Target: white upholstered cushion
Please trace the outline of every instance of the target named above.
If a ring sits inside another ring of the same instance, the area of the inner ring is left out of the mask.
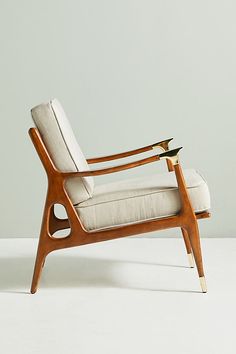
[[[82,223],[87,230],[94,230],[116,226],[152,219],[165,217],[177,214],[181,209],[180,199],[174,172],[167,172],[167,173],[121,181],[98,186],[94,187],[94,193],[92,198],[75,206]],[[209,210],[210,206],[210,198],[207,184],[198,172],[192,169],[184,170],[184,174],[194,212],[200,212]]]
[[[83,154],[77,142],[66,115],[61,105],[58,100],[55,99],[49,102],[41,104],[35,107],[31,111],[32,117],[36,126],[38,129],[46,147],[57,169],[64,172],[74,171],[82,171],[89,170],[89,167]],[[73,203],[78,203],[87,200],[92,196],[94,187],[93,178],[91,177],[77,177],[68,180],[66,184],[67,191]]]

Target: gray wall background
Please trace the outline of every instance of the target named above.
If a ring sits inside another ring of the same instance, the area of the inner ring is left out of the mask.
[[[212,196],[213,219],[201,223],[202,236],[236,237],[235,210],[235,182],[236,172],[235,137],[236,87],[235,83],[236,41],[236,1],[196,0],[138,0],[30,1],[1,1],[0,26],[1,53],[0,58],[0,87],[1,91],[0,110],[1,127],[0,131],[1,171],[0,206],[1,210],[0,237],[38,237],[46,186],[46,177],[27,133],[28,128],[32,125],[29,110],[33,106],[54,97],[58,98],[63,104],[86,156],[106,154],[142,146],[171,136],[176,137],[173,146],[184,146],[181,156],[183,166],[196,168],[203,173],[209,184]],[[97,183],[163,170],[164,166],[154,165],[104,178],[97,176]]]

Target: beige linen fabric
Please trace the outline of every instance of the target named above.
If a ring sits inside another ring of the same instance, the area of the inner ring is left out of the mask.
[[[95,186],[92,198],[76,205],[76,209],[84,227],[88,230],[94,230],[133,223],[151,219],[160,218],[175,215],[180,211],[181,205],[177,184],[174,172],[166,172],[166,173],[115,182],[104,185]],[[196,213],[210,209],[210,197],[207,184],[198,172],[192,169],[188,169],[183,171],[192,205]]]
[[[49,153],[57,169],[64,172],[74,171],[85,171],[90,169],[83,154],[77,142],[66,115],[61,105],[57,99],[53,99],[52,101],[38,105],[31,110],[32,117],[36,126],[37,127]],[[92,196],[94,187],[93,177],[77,177],[69,179],[66,184],[67,191],[71,199],[74,204],[87,200]]]

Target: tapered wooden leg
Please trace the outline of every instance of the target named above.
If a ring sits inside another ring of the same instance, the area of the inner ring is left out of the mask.
[[[193,268],[194,266],[194,262],[193,258],[191,245],[189,237],[187,231],[183,228],[181,228],[182,233],[185,244],[186,249],[187,251],[188,259],[190,267]]]
[[[37,291],[38,285],[42,270],[45,261],[46,255],[47,255],[39,241],[37,254],[35,264],[34,270],[31,287],[31,293],[33,294]]]
[[[188,233],[192,249],[199,276],[201,288],[202,288],[202,292],[207,292],[207,290],[205,278],[204,274],[202,258],[200,240],[198,226],[197,221],[195,221],[195,222],[188,226],[186,228],[187,233]]]

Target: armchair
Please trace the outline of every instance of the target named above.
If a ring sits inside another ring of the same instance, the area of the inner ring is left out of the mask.
[[[200,284],[203,292],[207,291],[203,267],[200,242],[197,219],[209,218],[210,200],[208,188],[202,177],[194,170],[182,170],[179,161],[178,154],[181,148],[169,150],[169,144],[172,138],[157,143],[133,150],[102,157],[98,157],[85,159],[72,131],[62,107],[58,101],[55,99],[49,102],[35,107],[31,112],[36,128],[30,128],[29,133],[37,152],[46,171],[48,179],[48,187],[31,289],[31,294],[36,292],[46,256],[51,252],[60,249],[77,246],[170,228],[180,227],[182,232],[191,268],[194,256],[200,280]],[[162,160],[167,162],[168,172],[150,177],[123,180],[98,186],[94,184],[93,177],[113,173],[119,172]],[[163,152],[131,162],[104,168],[90,169],[89,165],[118,159],[139,154],[154,149],[159,149]],[[65,206],[68,218],[60,219],[55,214],[54,207],[56,203]],[[58,238],[54,235],[56,231],[71,228],[68,236]]]

